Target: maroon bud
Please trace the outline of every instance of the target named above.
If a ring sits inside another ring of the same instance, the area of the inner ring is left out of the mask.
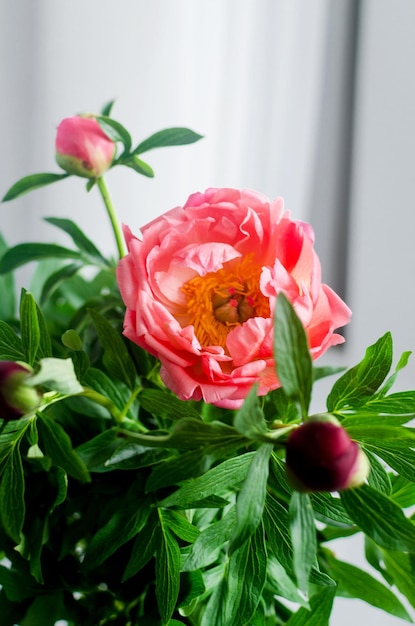
[[[0,419],[9,420],[17,419],[34,409],[39,405],[39,395],[35,389],[25,384],[25,380],[31,372],[29,369],[17,363],[10,361],[0,361]]]
[[[291,432],[286,445],[286,469],[287,479],[293,488],[299,491],[337,491],[357,486],[363,483],[369,472],[370,466],[367,458],[357,443],[351,440],[347,432],[333,416],[327,415],[320,415],[313,417]]]

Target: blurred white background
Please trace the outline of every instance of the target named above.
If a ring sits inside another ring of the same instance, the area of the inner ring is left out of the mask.
[[[206,136],[199,144],[156,150],[144,156],[157,172],[153,181],[118,167],[109,173],[108,182],[121,219],[135,230],[157,215],[185,201],[190,193],[212,186],[250,187],[273,197],[283,196],[294,217],[311,221],[316,231],[316,247],[323,264],[323,279],[341,293],[353,310],[353,320],[346,332],[347,344],[327,358],[333,362],[355,364],[367,346],[388,330],[392,330],[396,352],[414,349],[415,189],[415,2],[411,0],[157,0],[73,0],[69,3],[58,0],[0,0],[0,196],[20,177],[35,172],[59,170],[54,162],[55,128],[62,118],[81,112],[97,112],[107,100],[118,99],[112,114],[131,131],[135,144],[161,128],[184,125]],[[86,197],[82,180],[72,178],[0,207],[0,230],[10,243],[38,240],[66,242],[54,228],[42,222],[42,216],[70,217],[105,251],[115,253],[110,230],[95,189]],[[333,613],[332,626],[361,625],[370,620],[380,626],[403,623],[357,601],[339,600]],[[350,540],[337,544],[340,557],[359,564],[359,548]],[[415,367],[413,362],[399,379],[401,388],[415,386]],[[317,408],[323,409],[323,385],[314,400]]]

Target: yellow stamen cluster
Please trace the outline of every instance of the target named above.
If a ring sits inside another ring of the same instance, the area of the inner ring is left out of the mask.
[[[187,317],[188,323],[194,326],[196,336],[203,347],[212,346],[222,346],[226,351],[226,341],[228,333],[234,328],[252,317],[270,317],[269,300],[260,292],[259,283],[261,267],[252,263],[251,257],[245,257],[241,260],[231,261],[218,271],[195,277],[183,285],[182,289],[187,297]]]

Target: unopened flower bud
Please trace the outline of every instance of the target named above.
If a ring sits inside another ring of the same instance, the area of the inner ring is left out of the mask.
[[[17,419],[34,409],[39,405],[39,395],[35,389],[25,384],[25,380],[30,373],[30,370],[20,364],[10,361],[0,361],[0,419],[9,420]]]
[[[322,491],[337,491],[358,486],[364,482],[368,475],[370,467],[366,456],[357,443],[351,440],[347,432],[333,416],[325,415],[318,415],[308,420],[292,432],[288,439],[286,449],[286,472],[288,481],[294,489],[305,492]]]
[[[115,155],[116,147],[115,143],[107,136],[93,117],[81,116],[74,116],[62,120],[57,129],[55,148],[56,148],[56,160],[60,167],[70,174],[88,178],[96,178],[102,175],[110,166]]]

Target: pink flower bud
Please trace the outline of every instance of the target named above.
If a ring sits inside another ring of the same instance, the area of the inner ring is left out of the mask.
[[[95,178],[101,176],[110,166],[115,155],[116,145],[103,131],[96,120],[92,117],[76,116],[62,120],[58,127],[55,146],[56,150],[56,160],[60,167],[70,174],[88,178]]]
[[[17,419],[34,409],[39,405],[39,396],[37,391],[32,387],[26,385],[24,381],[30,373],[30,370],[17,363],[10,361],[0,361],[0,419],[9,420]]]
[[[292,432],[288,439],[286,449],[286,469],[287,479],[293,488],[299,491],[337,491],[357,486],[363,483],[369,472],[370,466],[367,458],[356,442],[352,441],[346,431],[333,416],[325,415],[320,415],[311,418]]]

